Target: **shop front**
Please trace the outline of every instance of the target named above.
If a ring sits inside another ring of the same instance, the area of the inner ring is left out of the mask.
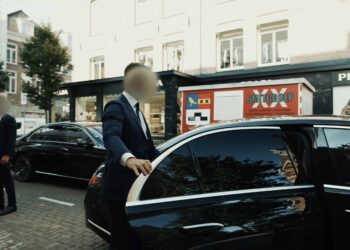
[[[62,92],[67,94],[55,98],[52,112],[53,121],[61,121],[68,115],[70,121],[81,122],[100,122],[104,107],[109,101],[117,99],[123,90],[123,77],[116,77],[105,79],[81,82],[67,83],[62,85]],[[180,130],[180,96],[178,92],[178,87],[184,83],[192,85],[196,83],[196,77],[182,73],[173,71],[158,72],[159,80],[158,92],[149,100],[141,101],[140,107],[149,125],[152,134],[155,140],[163,141],[166,139],[176,136]]]
[[[257,94],[253,90],[261,81],[272,81],[287,82],[293,79],[305,79],[311,87],[312,96],[308,95],[303,97],[308,100],[312,115],[350,115],[350,59],[340,60],[265,67],[219,72],[211,74],[195,76],[174,71],[165,71],[157,73],[160,79],[159,90],[155,96],[150,100],[142,102],[140,106],[149,124],[152,134],[156,140],[165,140],[175,136],[181,132],[181,97],[179,89],[185,87],[200,89],[209,86],[214,89],[220,86],[236,88],[236,85],[243,87],[245,83],[249,84],[251,89],[250,94],[242,95],[244,103],[254,103]],[[98,80],[62,84],[62,90],[66,90],[67,96],[62,96],[55,115],[55,119],[64,119],[68,116],[70,121],[101,121],[102,114],[104,105],[109,101],[118,98],[123,89],[123,76]],[[231,116],[233,112],[246,112],[239,108],[231,107]],[[226,112],[217,110],[216,114],[222,115]],[[289,95],[284,97],[291,99],[296,97]],[[283,90],[279,88],[275,90],[280,92]],[[306,114],[302,112],[292,114]],[[259,93],[264,89],[258,89]]]
[[[333,114],[336,115],[350,115],[350,70],[345,70],[347,71],[343,71],[333,72]]]
[[[293,78],[291,79],[254,81],[235,83],[229,83],[217,85],[208,85],[198,86],[180,87],[179,90],[181,94],[182,111],[181,132],[186,132],[198,126],[218,122],[249,118],[281,116],[313,115],[313,94],[315,91],[314,87],[304,78]]]

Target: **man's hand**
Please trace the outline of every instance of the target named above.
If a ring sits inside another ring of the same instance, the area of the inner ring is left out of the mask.
[[[3,155],[1,159],[0,160],[0,165],[7,165],[9,162],[9,156],[7,155]]]
[[[141,172],[144,176],[146,176],[150,174],[152,170],[152,166],[149,160],[145,160],[139,159],[132,157],[133,158],[129,158],[126,162],[126,167],[127,167],[135,173],[135,175],[139,176]]]

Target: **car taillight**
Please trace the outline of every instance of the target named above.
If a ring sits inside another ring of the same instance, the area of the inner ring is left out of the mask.
[[[94,174],[91,178],[89,182],[89,185],[92,186],[96,186],[100,185],[102,179],[102,175],[100,174]]]

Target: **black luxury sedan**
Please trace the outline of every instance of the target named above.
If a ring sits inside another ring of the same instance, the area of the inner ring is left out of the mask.
[[[82,123],[82,124],[66,122],[54,123],[39,127],[28,134],[18,139],[16,145],[16,156],[13,166],[13,170],[17,178],[22,181],[28,181],[32,179],[35,174],[42,174],[58,176],[84,180],[89,180],[91,176],[105,159],[106,151],[104,147],[102,135],[102,129],[101,124],[95,123]]]
[[[350,119],[335,117],[289,117],[285,118],[260,119],[212,125],[199,128],[179,136],[159,146],[162,153],[153,163],[153,172],[147,177],[139,176],[130,190],[126,209],[130,225],[143,239],[146,249],[232,249],[236,250],[257,249],[295,250],[306,249],[348,249],[348,243],[350,219]],[[88,227],[105,239],[109,241],[108,223],[103,201],[99,195],[103,168],[103,164],[91,178],[85,200],[86,223]]]

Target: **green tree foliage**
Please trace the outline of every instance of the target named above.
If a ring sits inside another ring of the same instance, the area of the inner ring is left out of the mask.
[[[64,75],[71,71],[73,67],[70,63],[70,56],[67,48],[61,45],[58,34],[52,31],[50,26],[41,25],[43,26],[36,27],[35,35],[26,41],[20,51],[20,57],[22,61],[21,63],[27,74],[33,81],[27,81],[23,82],[23,90],[27,93],[29,100],[47,113],[52,108],[52,100],[56,95],[60,88],[60,84],[64,81]]]
[[[4,63],[2,62],[0,62],[0,92],[5,92],[5,87],[7,82],[8,84],[9,76],[8,78],[8,73],[6,71],[3,66],[4,66]]]

